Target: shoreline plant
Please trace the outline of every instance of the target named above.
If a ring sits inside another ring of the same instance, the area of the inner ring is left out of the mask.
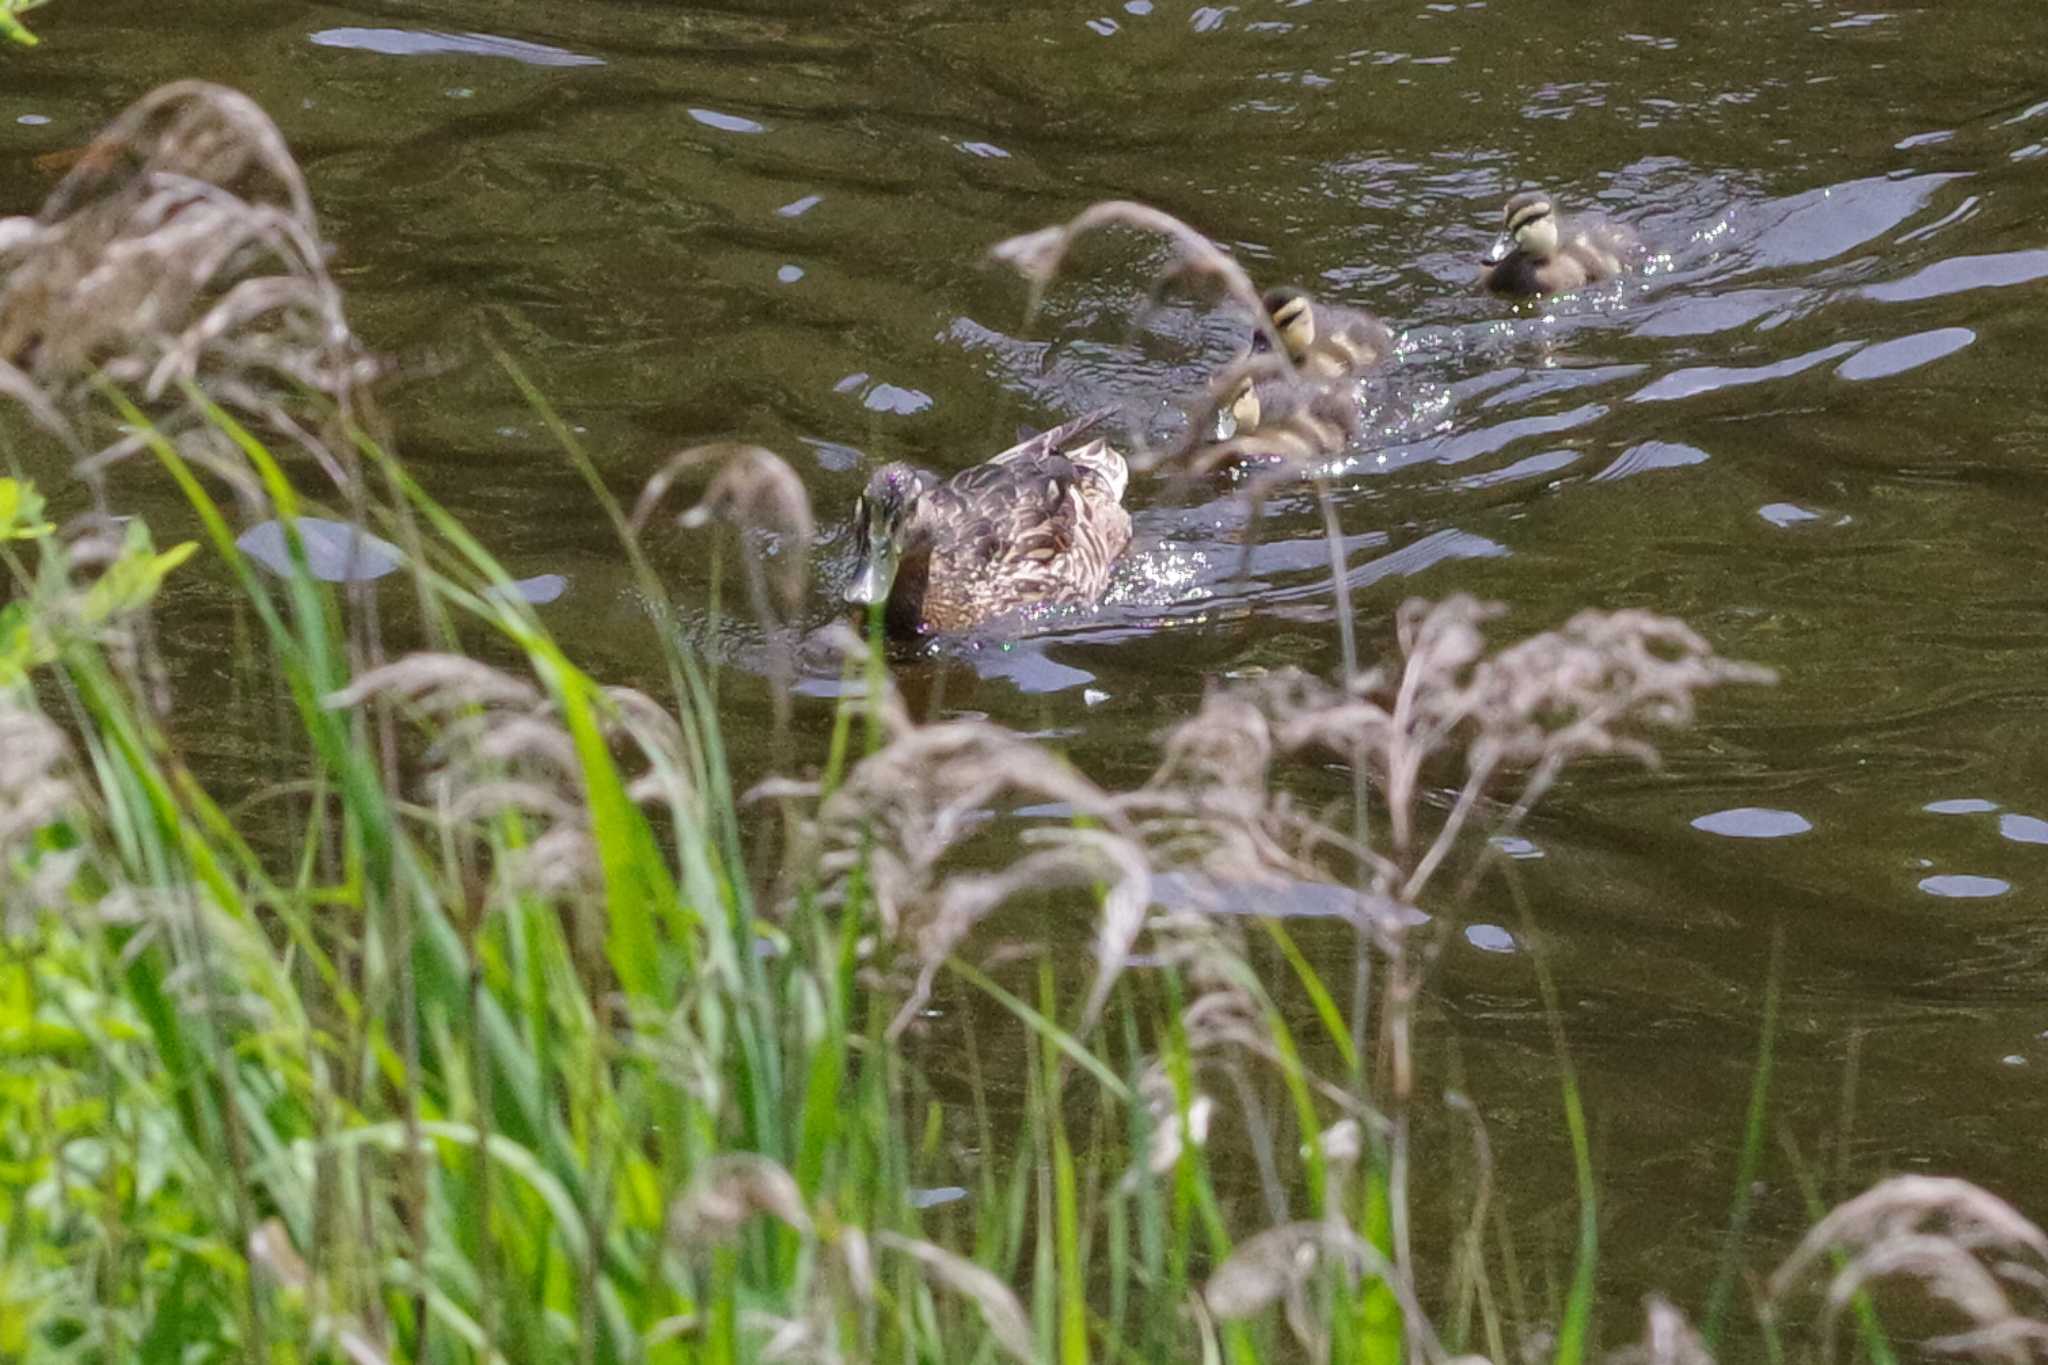
[[[831,633],[848,694],[813,765],[736,793],[707,660],[670,638],[665,701],[581,670],[489,553],[406,472],[367,395],[379,368],[349,330],[298,172],[270,120],[234,92],[188,82],[145,98],[37,220],[0,222],[0,387],[81,473],[89,509],[57,521],[27,479],[0,481],[0,1094],[0,1357],[40,1361],[1223,1361],[1590,1360],[1628,1333],[1599,1331],[1596,1178],[1562,1024],[1539,953],[1577,1169],[1580,1240],[1558,1310],[1524,1320],[1483,1158],[1462,1227],[1416,1226],[1413,1128],[1424,1105],[1485,1126],[1420,1070],[1414,1031],[1432,965],[1496,847],[1575,763],[1656,757],[1650,736],[1686,724],[1707,688],[1768,680],[1668,617],[1597,611],[1505,646],[1486,636],[1498,610],[1465,596],[1403,605],[1388,658],[1368,669],[1347,633],[1341,678],[1285,672],[1211,690],[1199,711],[1160,737],[1157,769],[1131,791],[1108,789],[1048,746],[978,719],[913,720],[871,640]],[[1928,1348],[2021,1361],[2048,1336],[2048,1238],[1974,1187],[1893,1181],[1834,1212],[1760,1290],[1759,1342],[1830,1359],[1841,1313],[1855,1311],[1865,1358],[1892,1358],[1866,1291],[1883,1278],[1915,1278],[1967,1323]],[[251,658],[282,690],[292,766],[232,809],[175,736],[196,705],[168,679],[152,619],[165,581],[205,574],[251,618]],[[670,479],[719,463],[687,527],[736,520],[752,604],[777,632],[802,596],[802,556],[759,557],[762,536],[808,541],[802,484],[765,451],[685,452],[629,516],[515,369],[618,527],[650,601],[665,600],[639,544]],[[405,639],[384,625],[370,584],[322,582],[295,528],[302,513],[331,513],[384,536],[420,609]],[[121,508],[111,472],[175,486],[198,535],[167,550]],[[1622,1361],[1703,1361],[1710,1342],[1660,1300]],[[1229,905],[1307,885],[1338,907],[1335,936]],[[237,524],[273,517],[283,529],[291,571],[273,578],[239,549]],[[1332,814],[1299,794],[1301,770],[1338,766],[1351,797]],[[1044,932],[1047,911],[1089,923],[1089,961]],[[1834,1273],[1811,1318],[1783,1318],[1824,1264]],[[1443,1293],[1417,1268],[1447,1263]]]

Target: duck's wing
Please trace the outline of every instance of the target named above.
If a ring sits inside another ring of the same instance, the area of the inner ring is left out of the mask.
[[[960,472],[919,500],[925,514],[960,528],[985,523],[1021,528],[1041,522],[1056,522],[1064,516],[1078,472],[1065,456],[1046,452],[1018,451]]]
[[[964,594],[984,590],[1024,601],[1036,600],[1058,589],[1057,561],[1073,547],[1081,514],[1081,474],[1069,460],[1057,454],[1024,452],[999,462],[992,461],[965,470],[919,500],[918,517],[929,529],[937,560],[933,571],[957,583]]]
[[[1019,443],[991,458],[985,464],[1005,464],[1058,452],[1068,443],[1092,430],[1117,412],[1116,405],[1105,405],[1050,429],[1020,439]]]
[[[1327,339],[1349,373],[1356,374],[1379,364],[1392,353],[1395,338],[1390,328],[1377,317],[1361,311],[1342,310],[1335,313]]]
[[[1589,281],[1607,278],[1633,269],[1643,253],[1640,239],[1627,227],[1601,219],[1575,220],[1560,254],[1576,259],[1587,274]]]
[[[1126,459],[1104,438],[1097,438],[1082,445],[1067,449],[1061,453],[1080,478],[1091,500],[1120,505],[1128,485],[1129,469]]]

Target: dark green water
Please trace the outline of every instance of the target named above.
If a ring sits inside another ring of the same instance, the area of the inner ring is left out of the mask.
[[[1519,861],[1593,1114],[1616,1316],[1642,1288],[1696,1289],[1709,1275],[1726,1215],[1774,932],[1784,936],[1784,1002],[1773,1116],[1822,1174],[1932,1169],[1976,1178],[2043,1214],[2039,1136],[2048,1122],[2048,420],[2048,19],[2028,4],[1958,0],[1866,12],[1835,4],[1183,3],[829,3],[740,6],[437,0],[367,6],[63,1],[38,14],[44,47],[0,59],[0,212],[31,212],[51,183],[31,158],[85,140],[129,99],[174,76],[235,83],[277,116],[304,162],[365,337],[436,372],[392,398],[415,468],[520,573],[567,572],[573,587],[548,619],[604,675],[659,685],[654,633],[600,513],[478,341],[493,336],[529,367],[628,497],[671,449],[713,437],[759,440],[795,463],[819,508],[825,581],[847,568],[843,516],[868,469],[894,457],[955,469],[1094,403],[1120,401],[1143,424],[1229,352],[1243,321],[1181,305],[1147,313],[1128,251],[1059,289],[1027,332],[1018,284],[981,262],[988,244],[1114,195],[1155,202],[1233,247],[1262,281],[1294,281],[1381,312],[1407,335],[1379,431],[1339,484],[1351,579],[1367,647],[1381,649],[1397,602],[1465,590],[1508,602],[1515,628],[1551,626],[1580,606],[1645,606],[1687,618],[1727,653],[1778,667],[1780,687],[1719,695],[1655,774],[1615,768],[1576,773],[1535,820]],[[1252,665],[1333,666],[1332,595],[1314,506],[1282,497],[1240,582],[1241,513],[1140,480],[1131,494],[1141,541],[1107,607],[1015,646],[961,646],[905,675],[914,694],[1058,738],[1103,783],[1149,772],[1153,734],[1197,705],[1206,679]],[[1491,1124],[1511,1209],[1559,1238],[1527,1253],[1563,1266],[1570,1175],[1554,1072],[1519,920],[1496,887],[1437,980],[1428,1075],[1458,1070]],[[1528,182],[1635,226],[1663,257],[1647,279],[1522,317],[1468,291],[1503,197]],[[182,686],[214,688],[231,645],[202,581],[172,601]],[[1780,1249],[1806,1220],[1787,1162],[1775,1162],[1758,1211],[1760,1245]],[[706,543],[673,531],[656,548],[679,603],[705,602]],[[266,716],[197,738],[260,776]],[[755,634],[679,624],[741,673],[761,667]],[[734,736],[765,729],[760,687],[732,682]],[[796,710],[804,744],[819,747],[830,698],[807,694]],[[1847,1152],[1839,1151],[1850,1056],[1860,1058]]]

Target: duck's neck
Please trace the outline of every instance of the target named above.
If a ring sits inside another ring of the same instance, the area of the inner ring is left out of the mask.
[[[885,628],[892,637],[910,637],[924,633],[923,611],[930,583],[931,553],[929,541],[908,545],[901,555],[885,609]]]

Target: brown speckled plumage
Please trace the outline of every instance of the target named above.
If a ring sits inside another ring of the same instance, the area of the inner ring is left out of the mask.
[[[1106,408],[1033,438],[941,483],[936,476],[895,464],[875,473],[856,516],[856,533],[864,559],[875,554],[878,531],[892,542],[896,559],[883,621],[889,634],[898,638],[970,628],[995,616],[1040,604],[1091,604],[1107,586],[1111,568],[1130,541],[1130,518],[1120,503],[1129,478],[1125,460],[1102,439],[1067,445],[1109,415]]]

